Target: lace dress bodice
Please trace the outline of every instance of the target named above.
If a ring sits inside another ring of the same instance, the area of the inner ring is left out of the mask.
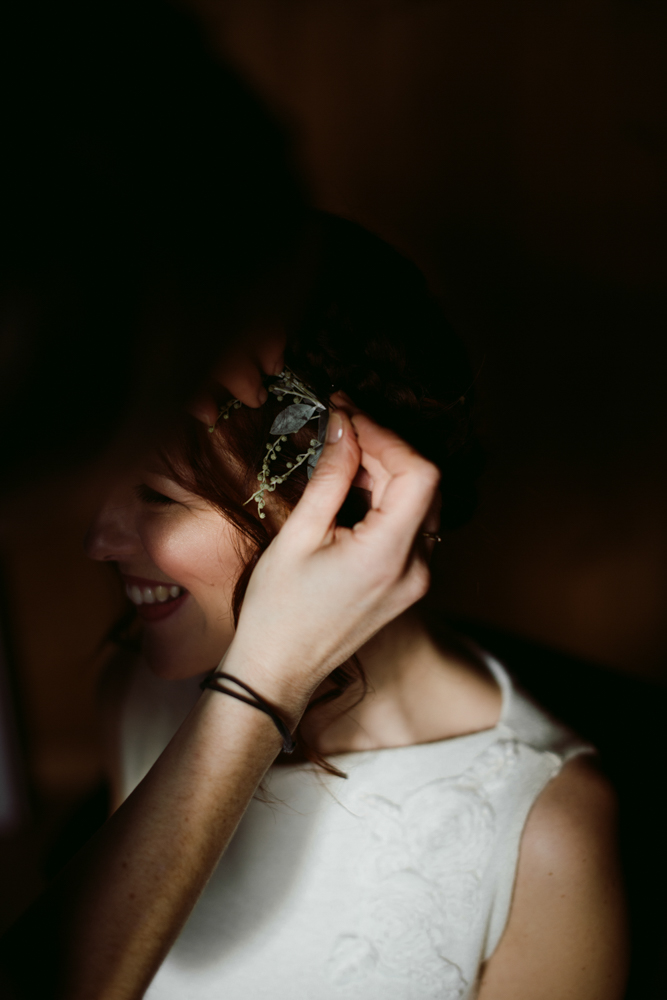
[[[501,718],[493,729],[428,744],[336,755],[336,765],[349,775],[345,781],[309,766],[273,766],[265,782],[266,794],[251,803],[233,839],[187,923],[146,994],[148,1000],[372,1000],[470,1000],[475,996],[480,967],[496,948],[508,919],[522,830],[534,800],[570,757],[592,750],[518,691],[502,666],[487,657],[487,665],[503,690]],[[122,750],[125,791],[128,795],[152,764],[199,695],[196,681],[168,682],[157,680],[142,666],[135,676],[122,719]]]

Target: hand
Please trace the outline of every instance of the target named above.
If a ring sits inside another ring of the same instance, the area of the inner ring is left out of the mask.
[[[424,595],[430,582],[426,551],[417,535],[437,504],[438,470],[393,433],[378,426],[364,414],[335,409],[329,420],[328,439],[314,474],[295,509],[259,561],[250,580],[235,637],[225,658],[225,670],[247,681],[296,723],[311,695],[324,678],[385,625]],[[359,469],[362,458],[373,468],[373,500],[367,515],[351,529],[335,525],[337,513]]]
[[[263,383],[263,375],[277,375],[284,369],[285,332],[278,327],[247,332],[241,341],[225,354],[212,374],[211,382],[188,407],[189,412],[208,426],[213,425],[219,413],[215,397],[215,385],[222,385],[230,394],[252,408],[258,407],[266,401],[267,391]]]

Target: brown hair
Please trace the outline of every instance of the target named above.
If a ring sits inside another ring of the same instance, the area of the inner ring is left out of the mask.
[[[291,338],[285,362],[326,403],[333,390],[342,389],[378,422],[391,428],[439,467],[442,473],[442,526],[453,527],[468,518],[475,506],[475,480],[480,467],[480,450],[470,431],[472,377],[465,352],[429,292],[424,277],[414,265],[387,244],[350,221],[323,214],[319,217],[321,239],[319,277],[297,331]],[[175,480],[216,507],[239,531],[238,541],[244,564],[234,591],[233,612],[237,622],[247,584],[256,563],[278,530],[270,508],[277,503],[286,513],[294,507],[308,482],[304,464],[271,494],[265,521],[258,518],[255,502],[245,503],[255,490],[274,416],[288,404],[272,395],[260,409],[232,409],[228,420],[220,420],[213,435],[196,419],[185,420],[179,438],[167,459]],[[339,696],[354,680],[361,681],[361,698],[366,685],[359,661],[349,661],[332,673],[326,701]],[[308,444],[314,425],[288,437],[272,470],[280,474]],[[301,741],[302,753],[332,771],[339,773]],[[350,507],[340,515],[354,521]]]

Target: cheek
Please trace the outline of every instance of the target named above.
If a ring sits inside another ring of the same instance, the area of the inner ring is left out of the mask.
[[[190,596],[172,616],[144,625],[142,648],[148,664],[157,675],[169,680],[204,674],[217,664],[234,637],[231,607],[234,586],[244,563],[237,553],[237,530],[214,512],[175,511],[172,515],[152,518],[141,535],[146,553],[163,575],[188,590]]]
[[[237,536],[236,529],[217,514],[208,513],[202,514],[188,514],[182,517],[155,519],[142,534],[144,547],[151,560],[166,575],[189,591],[198,600],[204,597],[208,591],[226,591],[232,588],[242,567],[235,542]]]

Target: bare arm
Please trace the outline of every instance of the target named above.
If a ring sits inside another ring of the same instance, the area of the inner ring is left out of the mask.
[[[628,961],[627,933],[621,875],[616,845],[616,806],[614,792],[587,758],[577,758],[546,788],[531,811],[523,836],[513,902],[508,925],[499,945],[485,968],[478,1000],[620,1000],[624,994]]]
[[[183,924],[228,843],[257,786],[280,749],[280,739],[268,717],[236,700],[206,691],[146,778],[3,942],[4,968],[17,997],[65,996],[70,1000],[130,1000],[141,997]],[[429,574],[414,538],[431,506],[437,486],[437,471],[391,434],[361,416],[353,417],[360,443],[346,415],[329,422],[343,431],[339,442],[328,444],[302,500],[259,562],[251,579],[237,632],[225,661],[225,669],[253,686],[295,725],[315,688],[330,671],[376,631],[425,593]],[[366,451],[386,472],[368,516],[355,530],[336,528],[335,517]],[[33,971],[39,966],[47,974],[36,992]]]

